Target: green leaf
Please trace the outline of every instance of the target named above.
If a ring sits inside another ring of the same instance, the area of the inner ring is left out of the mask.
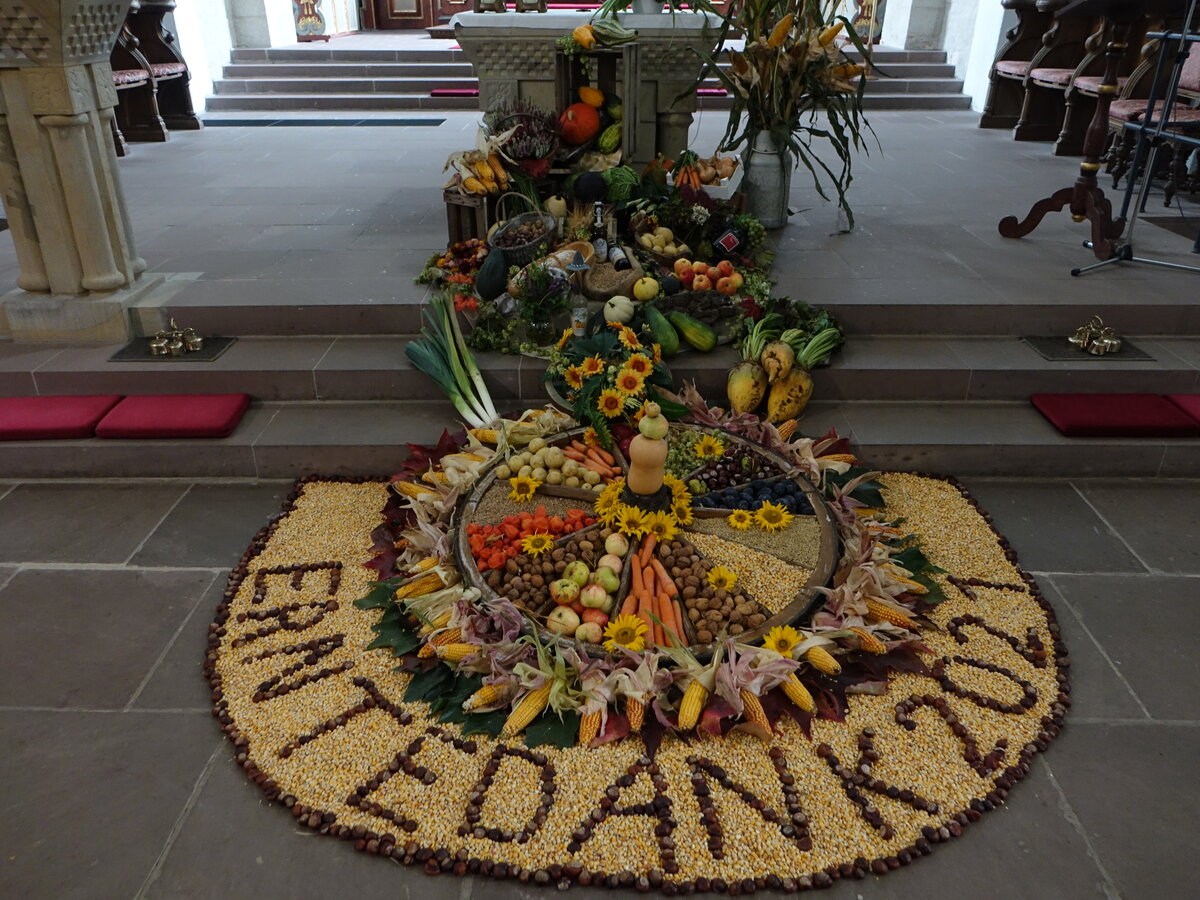
[[[449,689],[454,679],[454,672],[447,665],[439,665],[425,672],[414,673],[405,692],[404,699],[407,703],[427,700]]]
[[[508,711],[503,709],[490,712],[466,714],[461,722],[462,737],[466,737],[477,734],[485,734],[493,738],[498,737],[508,716]]]
[[[948,599],[938,583],[926,574],[914,574],[912,580],[926,587],[929,592],[919,598],[925,603],[929,605],[936,605]]]
[[[946,570],[932,564],[918,545],[913,545],[898,554],[892,555],[892,561],[914,573],[924,573],[937,574],[946,572]]]
[[[369,650],[385,648],[390,648],[395,656],[403,656],[419,648],[421,644],[421,640],[414,632],[399,621],[380,622],[373,627],[378,636],[367,646]]]
[[[399,577],[394,577],[381,581],[375,582],[370,591],[364,596],[354,601],[354,606],[360,609],[388,608],[394,604],[394,592],[403,578]]]
[[[547,710],[525,729],[525,744],[530,747],[550,744],[563,749],[574,745],[578,732],[580,717],[577,712],[571,711],[560,713]]]

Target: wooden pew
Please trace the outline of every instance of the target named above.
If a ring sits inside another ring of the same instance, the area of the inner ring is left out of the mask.
[[[1092,68],[1103,72],[1103,20],[1086,17],[1055,18],[1055,27],[1047,33],[1043,51],[1033,59],[1023,83],[1025,93],[1018,122],[1014,129],[1014,139],[1021,141],[1054,141],[1060,132],[1065,109],[1065,92],[1077,74],[1091,74]],[[1067,4],[1067,0],[1039,0],[1038,7],[1056,12]]]
[[[114,141],[118,155],[123,156],[127,153],[126,141],[167,141],[167,131],[158,110],[156,89],[149,62],[140,52],[138,40],[131,31],[128,16],[118,36],[110,56],[114,85],[118,92],[119,101],[113,122]],[[134,0],[133,9],[139,6],[138,0]]]
[[[1018,122],[1025,94],[1024,83],[1032,62],[1044,48],[1044,40],[1055,24],[1053,12],[1040,8],[1037,0],[1001,0],[1003,8],[1015,11],[1018,23],[1006,33],[1006,41],[998,51],[989,75],[989,89],[980,121],[980,128],[1013,128]]]
[[[149,64],[151,75],[155,83],[159,113],[167,128],[174,130],[194,130],[202,127],[194,111],[189,90],[190,75],[187,64],[177,47],[175,37],[163,24],[164,17],[176,8],[176,0],[140,0],[131,10],[127,20],[129,28],[138,42],[139,51]]]

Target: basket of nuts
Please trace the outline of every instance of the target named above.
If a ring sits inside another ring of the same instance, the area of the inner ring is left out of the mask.
[[[488,245],[502,249],[506,264],[522,267],[545,254],[557,240],[558,220],[550,214],[540,211],[531,211],[518,214],[502,222],[488,238]],[[511,192],[502,196],[497,203],[498,211],[502,210],[504,201],[513,196],[528,200],[521,195]]]

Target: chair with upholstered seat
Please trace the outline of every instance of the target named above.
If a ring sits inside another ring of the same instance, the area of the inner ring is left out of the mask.
[[[1045,47],[1044,40],[1055,25],[1053,11],[1039,7],[1037,0],[1001,0],[1003,8],[1013,11],[1017,17],[1017,24],[1007,32],[1005,42],[998,51],[989,75],[989,89],[980,121],[981,128],[1012,128],[1018,121],[1024,97],[1024,81],[1033,60]]]
[[[175,0],[140,0],[128,17],[129,27],[139,44],[139,50],[149,64],[151,75],[155,82],[159,113],[167,128],[173,130],[195,130],[202,126],[194,111],[189,90],[190,75],[187,64],[178,49],[175,37],[164,25],[163,18],[176,7]]]

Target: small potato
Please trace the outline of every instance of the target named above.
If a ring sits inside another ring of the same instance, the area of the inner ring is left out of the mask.
[[[532,453],[536,453],[541,450],[542,450],[547,446],[547,442],[542,437],[535,437],[528,445],[528,450]]]
[[[509,460],[509,465],[511,469],[518,470],[525,465],[529,464],[530,454],[523,452],[513,455]]]
[[[547,471],[545,480],[547,484],[560,485],[564,482],[564,477],[561,471],[557,469],[551,469]]]
[[[546,461],[544,451],[535,452],[530,459],[529,464],[535,468],[545,468]]]
[[[543,451],[545,463],[548,468],[562,468],[565,463],[565,457],[561,449],[557,447],[550,447]]]
[[[530,477],[533,470],[531,466],[527,465],[523,465],[518,472],[518,477]]]
[[[573,475],[566,478],[564,482],[565,486],[570,487],[577,488],[581,486],[580,479],[576,476]]]
[[[569,476],[577,475],[579,470],[579,465],[577,461],[570,459],[565,459],[561,467],[564,475]]]
[[[587,469],[583,474],[584,481],[589,485],[597,485],[600,480],[600,474],[592,469]]]
[[[514,474],[508,465],[498,465],[495,470],[497,479],[509,479]]]
[[[531,477],[538,482],[545,482],[548,474],[546,469],[542,467],[532,468]]]

